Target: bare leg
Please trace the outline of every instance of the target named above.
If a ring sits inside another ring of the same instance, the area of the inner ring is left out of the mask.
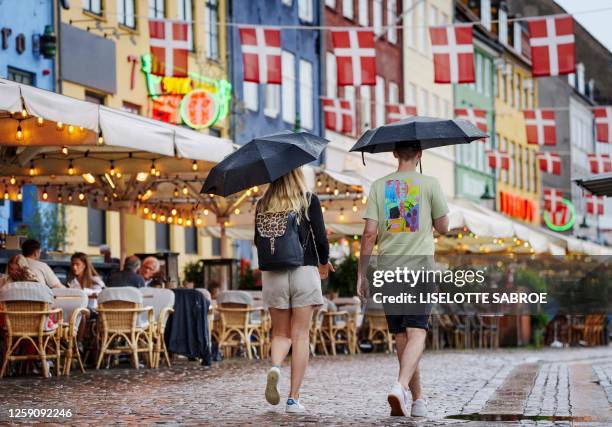
[[[420,358],[425,347],[426,332],[424,329],[414,328],[406,328],[406,343],[400,359],[400,369],[398,378],[398,382],[408,389],[413,380],[413,376],[417,371]],[[417,373],[417,378],[413,381],[419,382],[420,378]],[[420,383],[418,387],[420,395]]]
[[[291,322],[291,339],[293,347],[291,361],[291,384],[289,396],[291,398],[298,399],[300,389],[308,363],[310,351],[309,346],[309,333],[313,310],[313,306],[308,306],[304,307],[297,307],[292,309]]]
[[[291,313],[289,309],[282,309],[270,308],[269,311],[271,316],[272,326],[271,358],[273,366],[280,366],[286,357],[291,346]]]
[[[420,383],[420,375],[417,361],[417,366],[410,380],[407,384],[401,383],[405,389],[410,389],[412,396],[412,400],[414,401],[422,398],[422,391]],[[408,337],[406,332],[395,334],[397,352],[397,356],[401,366],[403,355],[407,345],[408,341]]]

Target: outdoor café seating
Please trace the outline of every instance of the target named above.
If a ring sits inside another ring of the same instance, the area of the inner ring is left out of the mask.
[[[81,354],[77,342],[78,332],[85,315],[89,314],[88,305],[88,298],[85,292],[79,289],[65,288],[56,288],[52,290],[54,298],[54,308],[58,308],[62,309],[62,315],[60,348],[61,354],[64,358],[63,367],[63,375],[69,375],[74,359],[78,364],[81,372],[85,372]]]
[[[169,357],[165,342],[165,328],[169,316],[173,311],[175,296],[174,292],[168,289],[156,288],[141,288],[140,291],[142,293],[144,304],[153,307],[154,318],[150,326],[153,342],[153,367],[159,367],[162,354],[168,367],[171,366]]]

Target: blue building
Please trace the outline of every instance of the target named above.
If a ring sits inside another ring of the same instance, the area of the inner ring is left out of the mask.
[[[0,2],[0,77],[21,83],[49,90],[54,90],[55,84],[55,72],[54,59],[45,59],[41,53],[40,37],[48,26],[51,31],[54,27],[54,20],[53,1],[47,0],[9,1]],[[22,201],[11,201],[0,199],[0,231],[12,233],[23,223],[31,227],[36,227],[42,217],[50,217],[49,213],[55,209],[54,205],[38,202],[36,196],[36,188],[30,185],[25,185],[22,189],[23,196]]]
[[[299,29],[281,30],[282,66],[282,85],[268,85],[243,82],[243,65],[238,24],[251,24],[277,26],[282,25],[318,26],[321,21],[321,2],[314,0],[254,0],[250,1],[230,0],[229,11],[228,45],[231,58],[230,75],[234,89],[234,97],[232,120],[232,136],[236,143],[243,144],[255,137],[287,129],[300,129],[319,135],[323,132],[320,101],[321,65],[320,61],[321,37],[319,30]]]

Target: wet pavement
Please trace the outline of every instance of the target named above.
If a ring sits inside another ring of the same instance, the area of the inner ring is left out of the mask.
[[[470,425],[506,425],[612,425],[612,348],[601,347],[585,349],[470,351],[429,351],[422,357],[421,368],[424,392],[429,400],[429,417],[425,419],[389,417],[386,395],[397,374],[396,356],[384,354],[367,354],[355,356],[317,357],[313,358],[304,383],[301,400],[308,410],[307,415],[293,416],[284,414],[284,405],[269,406],[262,397],[268,361],[225,360],[206,370],[196,362],[178,360],[172,368],[134,370],[121,368],[73,373],[70,377],[44,379],[37,377],[7,378],[0,380],[0,423],[43,422],[83,425],[139,424],[208,425],[450,425],[455,424]],[[43,409],[71,410],[70,417],[54,417],[59,411],[40,418]],[[281,392],[287,393],[289,370],[282,367]]]

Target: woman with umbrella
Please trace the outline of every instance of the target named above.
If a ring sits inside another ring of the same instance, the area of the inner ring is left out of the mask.
[[[321,290],[321,278],[326,278],[332,266],[328,259],[329,249],[321,207],[317,196],[309,192],[303,172],[300,166],[318,159],[327,142],[322,138],[304,132],[298,133],[287,132],[254,139],[226,158],[213,169],[207,178],[202,192],[226,195],[258,185],[271,183],[256,207],[255,230],[255,240],[262,277],[264,305],[269,309],[272,321],[271,367],[267,374],[265,397],[270,404],[277,405],[280,401],[278,385],[281,372],[280,367],[291,349],[291,384],[286,406],[286,413],[302,413],[306,408],[299,402],[300,390],[309,358],[309,331],[314,308],[324,303]]]

